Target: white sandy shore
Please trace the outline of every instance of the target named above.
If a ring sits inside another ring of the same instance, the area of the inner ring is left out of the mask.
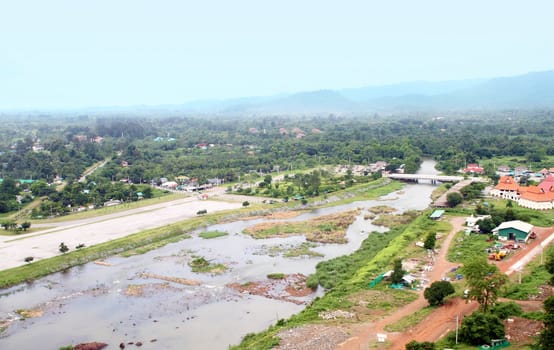
[[[197,211],[204,209],[209,213],[243,207],[241,202],[229,202],[206,200],[201,201],[194,197],[186,198],[92,218],[52,224],[48,224],[51,228],[30,234],[17,236],[0,236],[0,270],[16,267],[25,264],[24,259],[30,256],[37,260],[59,255],[59,246],[62,241],[72,250],[80,243],[89,246],[119,238],[148,229],[163,226],[196,216]]]

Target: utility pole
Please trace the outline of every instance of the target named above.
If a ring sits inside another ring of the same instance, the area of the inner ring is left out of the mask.
[[[456,346],[458,343],[458,337],[459,321],[459,316],[457,313],[456,318],[456,324],[455,341]]]

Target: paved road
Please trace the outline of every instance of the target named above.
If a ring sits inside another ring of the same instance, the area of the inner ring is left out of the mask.
[[[223,210],[234,209],[242,207],[242,202],[234,202],[207,200],[199,200],[195,196],[152,205],[144,207],[87,219],[57,223],[47,225],[56,227],[33,233],[19,236],[0,236],[0,271],[25,264],[24,259],[29,256],[33,256],[35,260],[47,258],[60,254],[58,250],[59,245],[62,241],[71,249],[82,243],[88,246],[104,242],[129,235],[147,229],[163,226],[189,218],[195,217],[198,210],[205,209],[210,213]]]

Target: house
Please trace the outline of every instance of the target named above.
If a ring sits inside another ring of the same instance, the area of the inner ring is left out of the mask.
[[[161,187],[171,189],[173,189],[177,188],[178,184],[177,182],[173,181],[167,181],[161,185]]]
[[[529,170],[525,167],[519,166],[521,167],[515,167],[514,172],[516,176],[520,176],[529,172]]]
[[[500,173],[506,174],[510,172],[511,170],[512,169],[508,166],[504,165],[497,167],[497,171]]]
[[[100,144],[103,142],[104,138],[100,136],[97,136],[93,138],[92,137],[91,142],[95,143]]]
[[[466,168],[464,169],[464,173],[479,174],[483,174],[485,170],[484,169],[484,168],[475,163],[470,163],[472,164],[468,164]]]
[[[470,228],[474,228],[478,229],[477,221],[485,219],[489,219],[492,217],[489,215],[481,215],[475,216],[471,215],[471,216],[466,218],[466,226]]]
[[[520,187],[519,185],[512,176],[502,176],[497,185],[490,191],[490,195],[506,199],[517,201],[519,200],[519,191]]]
[[[440,219],[444,213],[445,211],[446,210],[442,210],[438,209],[434,211],[433,212],[430,216],[431,219],[436,220]]]
[[[525,242],[528,240],[533,228],[533,225],[519,220],[512,221],[504,222],[493,230],[493,234],[498,235],[498,239],[503,241],[510,240],[514,240],[520,242]]]

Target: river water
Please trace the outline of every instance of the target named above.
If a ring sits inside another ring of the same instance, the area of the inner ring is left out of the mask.
[[[206,231],[219,230],[230,234],[214,239],[202,239],[193,232],[193,237],[138,256],[128,258],[114,257],[104,260],[109,266],[90,263],[42,278],[34,282],[0,291],[0,320],[14,320],[0,336],[0,349],[57,349],[62,346],[84,342],[99,341],[109,343],[108,349],[119,349],[119,343],[141,341],[145,349],[227,349],[230,344],[237,344],[246,333],[261,331],[282,318],[287,318],[303,309],[304,305],[236,292],[224,285],[234,282],[263,281],[269,273],[301,273],[307,275],[313,273],[318,262],[350,253],[357,249],[370,232],[386,230],[364,219],[367,209],[379,205],[394,207],[399,211],[425,209],[430,203],[430,195],[434,188],[430,183],[406,184],[402,191],[395,192],[376,200],[365,201],[315,210],[289,220],[304,220],[327,214],[360,208],[361,213],[347,231],[348,244],[319,244],[313,250],[325,255],[317,258],[288,258],[266,254],[271,247],[294,246],[306,241],[303,236],[257,240],[241,233],[244,228],[265,221],[260,219],[209,226]],[[192,273],[187,263],[193,254],[226,265],[230,267],[225,273],[218,275]],[[190,286],[143,277],[144,273],[198,280],[200,285]],[[22,319],[15,311],[21,309],[40,309],[43,313],[41,317]],[[436,174],[433,160],[424,160],[419,173]],[[125,293],[129,286],[145,285],[144,294],[132,296]]]

